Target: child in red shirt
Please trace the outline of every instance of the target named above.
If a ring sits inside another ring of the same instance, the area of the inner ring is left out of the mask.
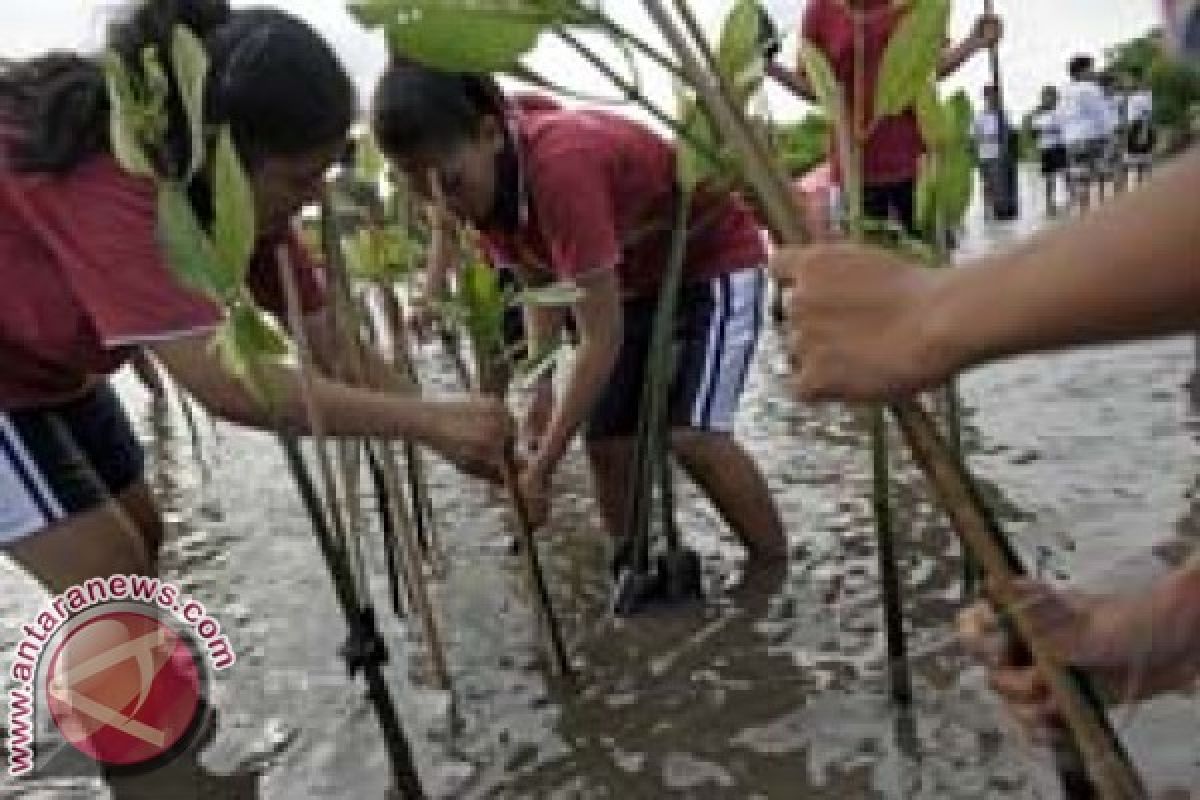
[[[419,186],[431,191],[429,174],[434,174],[453,213],[479,229],[494,266],[513,268],[524,283],[536,285],[569,278],[583,293],[572,309],[579,345],[572,369],[522,477],[522,487],[539,523],[547,516],[549,481],[577,430],[583,426],[600,506],[611,534],[622,533],[650,332],[669,250],[676,198],[674,153],[667,143],[637,122],[597,110],[560,111],[512,107],[487,78],[439,72],[407,63],[391,66],[376,90],[373,120],[380,147]],[[762,235],[748,207],[729,194],[700,189],[691,209],[677,341],[680,350],[669,400],[673,451],[754,556],[774,560],[786,553],[781,521],[760,472],[732,435],[733,417],[761,325],[764,249]],[[530,307],[525,311],[531,352],[551,341],[564,315]]]

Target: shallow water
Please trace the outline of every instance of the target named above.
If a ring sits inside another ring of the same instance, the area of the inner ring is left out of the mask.
[[[507,547],[513,523],[500,495],[437,466],[431,479],[448,570],[435,591],[454,682],[453,697],[430,688],[419,638],[389,613],[382,615],[392,655],[387,671],[430,794],[458,798],[900,798],[1057,797],[1045,754],[1024,743],[1003,717],[978,668],[960,654],[950,625],[960,598],[957,547],[911,464],[896,458],[894,492],[916,700],[914,729],[907,730],[888,703],[865,437],[854,415],[836,407],[799,407],[785,396],[779,341],[766,336],[739,419],[739,431],[761,462],[787,522],[793,558],[779,585],[736,590],[740,553],[710,509],[688,491],[682,501],[682,530],[704,558],[709,596],[704,606],[624,620],[609,618],[606,552],[577,453],[558,477],[553,533],[543,540],[544,563],[579,675],[574,689],[546,676],[520,562]],[[385,795],[388,771],[375,718],[336,654],[345,629],[309,527],[273,439],[221,424],[203,434],[207,479],[196,466],[186,428],[177,415],[155,412],[138,389],[121,380],[151,454],[149,471],[172,528],[162,570],[207,606],[229,632],[240,661],[215,684],[221,727],[201,761],[208,776],[151,793],[156,797],[375,798]],[[1020,360],[973,373],[963,380],[967,449],[1023,554],[1047,575],[1131,590],[1183,558],[1200,536],[1196,434],[1200,425],[1184,387],[1195,365],[1191,339]],[[1113,719],[1153,787],[1200,795],[1200,696],[1170,696],[1118,712]],[[0,784],[0,795],[39,798],[107,797],[93,767],[66,751],[30,781]],[[33,583],[7,562],[0,562],[0,644],[6,654],[43,599]],[[1003,227],[974,219],[966,248],[979,253],[1029,233],[1035,222]],[[379,539],[371,536],[368,560],[380,610],[388,608]],[[431,348],[424,372],[446,371]]]

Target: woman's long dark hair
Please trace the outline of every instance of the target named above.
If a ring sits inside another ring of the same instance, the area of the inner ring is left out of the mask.
[[[382,150],[392,156],[424,155],[453,148],[477,134],[482,119],[487,116],[503,116],[507,102],[494,79],[485,75],[445,72],[408,61],[396,60],[387,69],[377,85],[372,104],[372,127]]]
[[[355,87],[328,44],[304,22],[282,11],[263,9],[231,10],[226,0],[145,0],[109,28],[106,47],[120,55],[131,70],[139,69],[143,48],[155,46],[163,63],[169,64],[172,33],[176,25],[186,26],[201,39],[211,60],[205,99],[207,123],[230,125],[239,152],[251,167],[265,155],[295,155],[344,140],[356,113]],[[0,121],[17,132],[11,154],[18,169],[61,174],[109,148],[109,104],[104,76],[98,59],[67,53],[53,53],[24,62],[0,62]],[[169,102],[168,153],[174,164],[184,163],[188,149],[188,125],[173,77]]]

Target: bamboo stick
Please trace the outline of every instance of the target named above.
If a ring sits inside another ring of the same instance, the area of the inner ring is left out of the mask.
[[[1050,656],[1051,651],[1040,639],[1021,608],[1013,607],[1012,591],[994,598],[1003,610],[1013,618],[1019,633],[1025,638],[1039,668],[1045,672],[1052,694],[1062,711],[1101,796],[1109,800],[1124,800],[1146,796],[1142,784],[1093,694],[1089,699],[1084,675],[1064,669]],[[789,207],[787,187],[774,175],[769,163],[763,163],[737,118],[739,114],[713,82],[721,80],[719,74],[710,76],[696,59],[685,37],[669,16],[661,0],[643,0],[646,8],[680,61],[694,88],[701,94],[718,128],[745,159],[746,177],[762,199],[775,227],[785,234],[785,243],[800,244],[805,238],[798,219]],[[926,411],[913,400],[893,404],[892,408],[918,461],[960,534],[989,572],[1001,565],[984,556],[989,551],[1003,550],[1005,545],[997,530],[986,528],[965,529],[970,519],[986,519],[985,505],[968,491],[964,493],[963,468],[947,451]],[[1002,581],[1011,576],[1011,570],[996,574]],[[914,431],[928,434],[916,439]]]
[[[555,667],[560,675],[569,679],[573,677],[573,670],[566,649],[560,627],[540,564],[535,533],[524,499],[520,492],[516,459],[511,447],[506,449],[504,464],[504,481],[517,517],[522,541],[522,548],[531,589],[534,593],[540,624],[547,634],[550,653]]]
[[[335,509],[327,516],[323,511],[315,485],[307,471],[300,448],[294,437],[280,435],[281,440],[293,475],[317,533],[318,541],[333,579],[335,591],[349,628],[357,631],[362,624],[364,611],[370,612],[357,593],[343,546],[339,546],[336,529],[330,529],[328,522],[337,518]],[[369,696],[383,732],[396,789],[408,800],[422,800],[425,796],[416,768],[412,752],[378,660],[367,659],[363,665]],[[311,359],[304,331],[298,293],[286,250],[281,247],[278,253],[279,269],[291,327],[299,358],[299,386],[320,469],[328,485],[332,472],[324,446],[324,430],[321,413],[313,395]]]
[[[385,444],[380,464],[387,497],[386,507],[393,528],[400,530],[404,556],[403,561],[410,596],[420,617],[431,670],[435,683],[440,689],[450,689],[451,683],[443,643],[424,573],[419,546],[414,546],[412,522],[405,514],[400,500],[404,495],[395,465],[393,450]],[[325,222],[327,263],[334,276],[335,304],[341,308],[343,318],[355,320],[354,305],[349,295],[349,284],[340,247],[340,238],[337,223],[332,214],[332,205],[327,199],[323,209],[329,215]],[[346,329],[337,325],[336,344],[339,354],[348,354],[352,361],[350,373],[360,378],[366,375],[365,352],[356,324]]]

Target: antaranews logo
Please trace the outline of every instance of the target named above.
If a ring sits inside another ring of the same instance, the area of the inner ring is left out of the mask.
[[[17,778],[36,770],[36,715],[45,711],[65,741],[106,767],[118,769],[150,769],[184,751],[205,723],[210,673],[226,670],[237,661],[227,638],[201,603],[183,594],[176,585],[145,576],[116,575],[91,579],[52,598],[32,623],[25,624],[9,672],[16,684],[9,692],[8,731],[9,775]]]

